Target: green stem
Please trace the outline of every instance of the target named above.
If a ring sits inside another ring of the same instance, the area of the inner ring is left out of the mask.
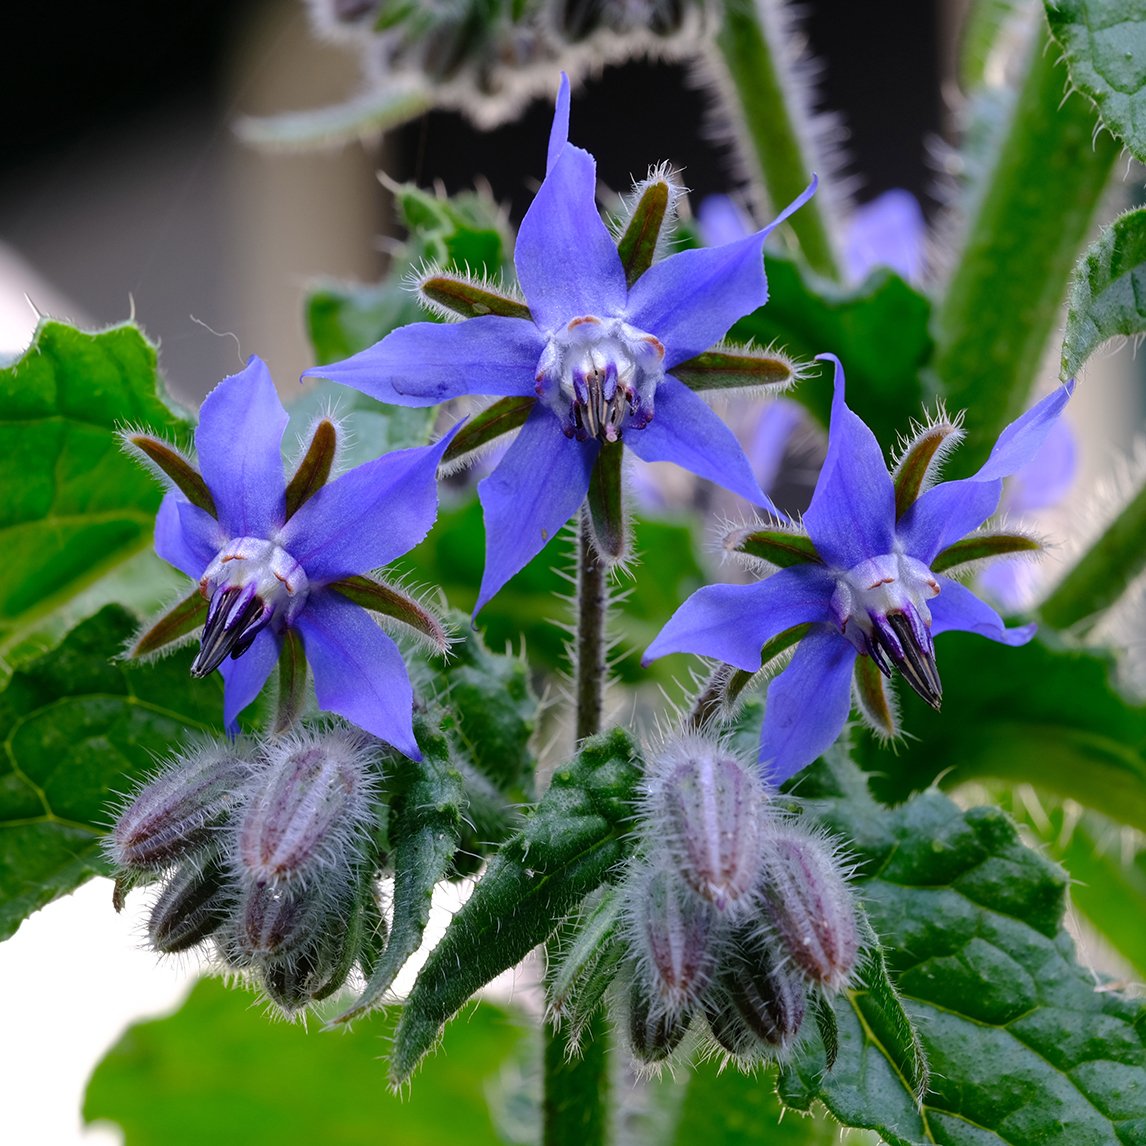
[[[607,1138],[608,1116],[608,1031],[603,1013],[598,1011],[581,1030],[578,1051],[570,1055],[568,1025],[558,1029],[545,1024],[545,1074],[543,1112],[543,1146],[603,1146]],[[606,675],[606,643],[605,628],[607,608],[606,571],[593,549],[587,509],[583,509],[579,529],[577,563],[575,651],[575,729],[578,742],[601,731]]]
[[[1146,567],[1146,486],[1144,486],[1109,525],[1102,535],[1078,561],[1038,610],[1042,622],[1057,629],[1088,629],[1105,610],[1115,603]]]
[[[1086,100],[1075,94],[1063,102],[1068,75],[1043,25],[1032,39],[1027,69],[984,187],[971,207],[966,242],[932,325],[936,343],[933,382],[952,410],[967,409],[966,439],[948,467],[950,476],[963,476],[983,463],[1001,429],[1026,408],[1048,341],[1057,327],[1072,265],[1084,244],[1120,148],[1106,132],[1095,136],[1095,114]]]
[[[729,110],[741,119],[742,135],[749,162],[762,183],[774,212],[783,208],[808,186],[812,172],[812,159],[786,91],[780,44],[770,43],[760,4],[747,0],[730,0],[715,42],[738,105]],[[820,203],[814,197],[788,221],[807,263],[815,271],[837,282],[842,278],[836,250]]]

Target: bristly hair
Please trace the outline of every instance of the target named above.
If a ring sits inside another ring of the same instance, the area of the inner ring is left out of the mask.
[[[483,271],[479,273],[472,271],[467,262],[465,269],[448,268],[434,261],[424,260],[416,267],[411,267],[402,277],[401,281],[404,288],[414,294],[423,309],[447,322],[467,321],[464,316],[426,295],[423,290],[424,282],[435,277],[451,278],[492,293],[501,295],[523,306],[527,305],[516,281],[507,281],[504,276]]]

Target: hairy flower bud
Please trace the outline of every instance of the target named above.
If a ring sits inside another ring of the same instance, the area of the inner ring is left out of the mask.
[[[241,879],[259,886],[311,880],[323,872],[348,875],[358,865],[357,845],[363,840],[371,815],[375,790],[373,752],[368,740],[356,732],[337,728],[303,732],[272,744],[263,769],[251,793],[239,825],[235,868]]]
[[[650,996],[639,978],[634,978],[629,989],[628,1028],[630,1048],[635,1058],[644,1063],[651,1064],[663,1061],[677,1048],[687,1031],[691,1018],[690,1014],[673,1015],[664,1011]]]
[[[629,885],[626,909],[631,930],[631,951],[637,961],[637,975],[651,1001],[655,1019],[662,1013],[677,1016],[695,1009],[712,980],[715,958],[715,936],[720,920],[711,905],[691,894],[668,872],[645,867],[638,870]]]
[[[233,744],[211,742],[192,749],[174,759],[144,785],[120,813],[104,847],[109,858],[119,868],[163,869],[208,842],[238,803],[251,766]]]
[[[308,890],[298,885],[274,885],[265,883],[249,886],[243,893],[238,912],[239,929],[237,935],[239,947],[249,958],[255,959],[282,954],[298,948],[314,933],[315,922],[323,916],[322,906]]]
[[[726,913],[749,903],[760,873],[760,834],[766,796],[756,768],[746,769],[735,757],[702,736],[686,736],[668,745],[656,762],[646,801],[647,829],[653,840],[664,847],[680,876],[694,892]]]
[[[794,823],[778,823],[765,832],[763,899],[784,950],[808,980],[836,992],[846,985],[855,967],[859,940],[855,903],[834,841]]]
[[[205,862],[190,860],[181,865],[171,877],[153,906],[148,925],[149,940],[153,948],[165,954],[188,950],[206,939],[225,923],[234,908],[234,893],[227,876],[226,866],[216,853]]]

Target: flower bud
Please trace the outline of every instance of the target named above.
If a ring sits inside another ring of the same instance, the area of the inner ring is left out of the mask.
[[[254,786],[239,824],[235,873],[257,886],[309,881],[324,872],[348,878],[358,864],[357,846],[363,841],[371,819],[375,786],[373,775],[373,751],[368,740],[355,731],[329,728],[302,732],[271,744],[264,768]]]
[[[702,736],[688,736],[669,745],[657,761],[647,800],[648,829],[654,840],[662,843],[680,876],[695,893],[725,912],[748,905],[759,877],[761,823],[766,797],[756,769],[746,769],[736,758]]]
[[[860,944],[855,905],[835,844],[828,838],[790,822],[774,824],[765,834],[763,898],[782,948],[808,980],[835,992],[843,989],[854,970]]]
[[[644,1063],[651,1064],[663,1061],[677,1048],[687,1031],[692,1015],[671,1015],[655,1004],[639,978],[634,978],[630,986],[629,997],[629,1022],[628,1027],[630,1047],[635,1058]]]
[[[240,948],[250,960],[283,954],[301,946],[313,932],[315,923],[324,913],[320,904],[309,890],[298,885],[252,884],[245,889],[239,906],[237,939]]]
[[[222,824],[238,803],[251,767],[232,744],[209,742],[177,757],[141,788],[119,815],[104,848],[109,858],[118,868],[161,869],[181,859],[210,840],[217,827]]]
[[[665,1014],[676,1016],[692,1011],[699,1003],[713,978],[715,937],[720,920],[710,904],[691,895],[670,873],[646,867],[639,870],[629,884],[626,908],[631,930],[630,950],[637,960],[637,976],[650,1000],[655,1018]]]
[[[799,974],[777,953],[765,935],[741,930],[735,950],[722,969],[719,979],[719,995],[726,1024],[729,1007],[737,1015],[748,1033],[762,1044],[761,1051],[785,1051],[792,1045],[798,1034],[806,1012],[807,989]],[[749,1046],[750,1042],[739,1031],[736,1040],[740,1046]],[[725,1045],[714,1024],[710,1021],[714,1036]],[[745,1058],[744,1050],[733,1052]]]
[[[162,953],[172,953],[188,950],[209,937],[226,921],[234,907],[234,893],[228,879],[225,866],[217,855],[213,855],[204,863],[190,860],[181,865],[171,877],[153,906],[148,925],[148,932],[151,946]]]

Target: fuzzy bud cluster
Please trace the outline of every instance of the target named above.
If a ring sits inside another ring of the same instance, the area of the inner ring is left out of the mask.
[[[349,729],[326,727],[304,730],[263,743],[206,743],[184,752],[165,765],[122,809],[104,847],[117,872],[117,905],[125,889],[139,882],[160,882],[148,925],[149,942],[158,952],[175,953],[209,943],[228,967],[250,976],[287,1016],[340,988],[356,963],[370,958],[369,942],[383,924],[375,887],[378,762],[374,740]]]
[[[807,827],[788,800],[781,809],[765,789],[757,770],[706,738],[692,734],[669,743],[653,760],[640,815],[641,845],[622,886],[621,926],[626,950],[628,1033],[633,1056],[645,1063],[661,1062],[679,1046],[691,1027],[702,1022],[723,1052],[744,1066],[787,1054],[799,1036],[811,991],[838,992],[847,985],[856,965],[859,948],[857,909],[837,844],[820,830]]]

